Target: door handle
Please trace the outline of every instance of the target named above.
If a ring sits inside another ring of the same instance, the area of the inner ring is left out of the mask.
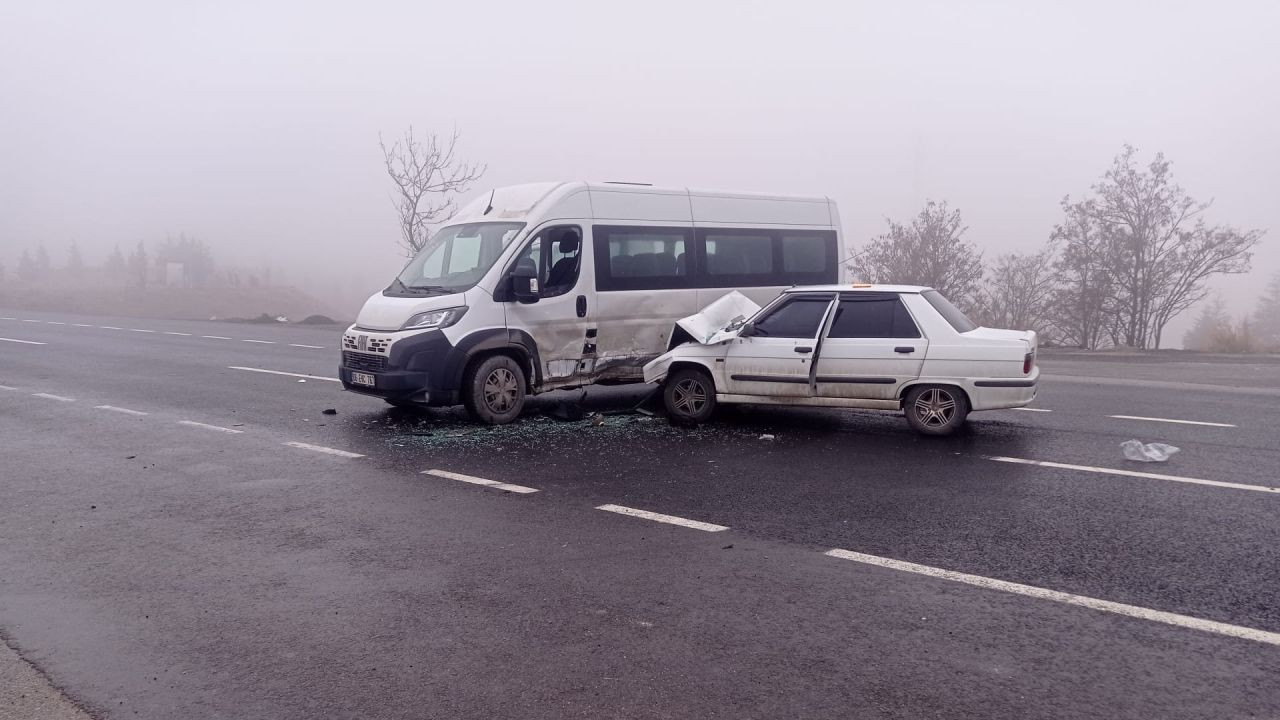
[[[898,346],[894,348],[895,353],[906,354],[913,353],[915,350],[915,348],[911,346]]]
[[[587,299],[585,295],[578,295],[576,301],[576,309],[577,317],[582,318],[586,316],[587,312]]]
[[[794,348],[794,352],[799,353],[806,354],[812,352],[813,348],[806,346],[798,346]]]

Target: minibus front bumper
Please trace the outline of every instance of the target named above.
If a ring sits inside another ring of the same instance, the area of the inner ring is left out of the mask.
[[[346,367],[339,366],[339,377],[344,388],[349,391],[395,401],[430,403],[433,395],[428,388],[428,376],[427,372],[389,369],[373,373],[364,372]],[[353,376],[356,372],[373,377],[375,385],[370,386],[353,382]]]

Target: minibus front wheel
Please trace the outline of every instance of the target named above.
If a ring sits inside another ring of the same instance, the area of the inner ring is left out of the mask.
[[[517,418],[522,410],[526,397],[526,384],[523,370],[514,359],[506,355],[494,354],[475,362],[469,369],[464,379],[463,398],[466,408],[474,419],[493,425],[506,424]]]

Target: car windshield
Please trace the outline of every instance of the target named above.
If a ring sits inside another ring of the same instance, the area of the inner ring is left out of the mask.
[[[920,293],[956,331],[962,333],[976,329],[978,325],[971,320],[958,308],[937,291],[931,289]]]
[[[492,266],[523,227],[525,223],[501,223],[496,222],[454,225],[441,228],[413,258],[385,292],[394,295],[444,294],[462,291],[474,286]]]

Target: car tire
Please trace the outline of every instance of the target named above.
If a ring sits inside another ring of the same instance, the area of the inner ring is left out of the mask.
[[[474,419],[487,424],[498,425],[509,423],[520,415],[526,398],[526,384],[523,370],[515,360],[505,355],[491,355],[471,365],[465,377],[463,399],[467,410]]]
[[[715,410],[716,402],[714,382],[709,374],[702,370],[691,368],[678,369],[668,377],[663,387],[663,401],[669,419],[673,424],[688,426],[700,424],[709,420]]]
[[[945,436],[954,433],[964,425],[969,411],[969,405],[966,394],[957,387],[942,385],[924,385],[910,388],[905,398],[903,409],[909,424],[918,433],[931,436]]]

